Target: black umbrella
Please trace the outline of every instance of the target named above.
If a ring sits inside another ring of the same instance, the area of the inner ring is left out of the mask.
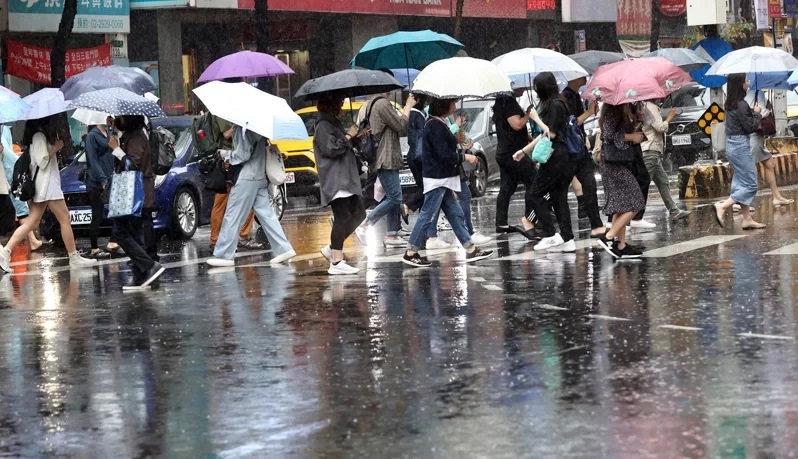
[[[602,65],[614,63],[625,59],[625,54],[613,52],[592,50],[569,55],[569,57],[575,61],[592,75],[598,67]]]
[[[102,89],[117,88],[123,88],[139,95],[154,91],[156,87],[153,78],[141,69],[133,67],[124,67],[114,65],[107,67],[92,67],[79,74],[69,78],[61,88],[66,100],[73,100],[85,93]]]
[[[293,98],[303,98],[307,100],[314,100],[327,93],[340,92],[351,98],[360,96],[383,93],[403,88],[402,84],[392,76],[382,71],[353,69],[348,69],[328,75],[310,80],[301,86]]]
[[[145,116],[149,118],[165,117],[166,115],[156,103],[136,94],[124,89],[118,88],[111,88],[85,93],[70,103],[71,108],[82,108],[107,113],[116,116]]]

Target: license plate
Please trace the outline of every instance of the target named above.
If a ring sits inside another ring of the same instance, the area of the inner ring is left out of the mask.
[[[293,172],[286,172],[285,183],[287,184],[291,184],[295,183],[295,173]]]
[[[674,135],[671,137],[671,141],[672,145],[682,146],[686,145],[690,145],[692,143],[690,135]]]
[[[92,210],[71,210],[70,213],[71,225],[86,225],[91,224],[92,218]]]
[[[402,186],[409,185],[415,185],[416,183],[412,173],[404,173],[400,174],[400,183]]]

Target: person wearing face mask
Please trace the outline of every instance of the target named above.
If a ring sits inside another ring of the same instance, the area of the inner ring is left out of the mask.
[[[99,248],[98,237],[100,226],[104,218],[105,200],[102,195],[107,194],[114,167],[114,158],[108,146],[109,137],[110,133],[106,124],[113,124],[113,118],[108,117],[105,122],[90,126],[85,141],[85,149],[87,168],[86,187],[88,196],[92,209],[92,218],[89,230],[91,246],[88,258],[103,259],[113,256],[123,256],[124,254],[112,235],[104,251]]]

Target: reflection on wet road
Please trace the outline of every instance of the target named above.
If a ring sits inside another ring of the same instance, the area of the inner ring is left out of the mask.
[[[187,243],[164,243],[161,248],[167,270],[157,291],[130,295],[119,291],[130,274],[123,260],[111,260],[92,270],[70,271],[62,254],[30,262],[24,250],[14,256],[16,272],[0,280],[0,455],[19,457],[452,457],[529,458],[552,457],[793,457],[798,440],[798,363],[794,280],[798,266],[795,221],[798,205],[772,211],[762,196],[757,215],[771,226],[758,234],[717,228],[708,209],[699,208],[685,223],[668,222],[658,201],[648,210],[659,228],[633,234],[632,240],[647,247],[647,259],[619,264],[581,240],[577,254],[539,254],[518,236],[500,238],[491,245],[498,255],[482,265],[465,267],[460,250],[430,254],[432,269],[406,269],[393,251],[350,245],[349,254],[365,272],[358,276],[331,278],[317,249],[330,237],[326,213],[288,215],[284,224],[301,257],[287,267],[268,267],[269,252],[241,253],[235,269],[209,270],[206,230]],[[474,217],[481,229],[492,228],[493,196],[477,202]],[[512,211],[520,216],[522,204],[515,202]]]

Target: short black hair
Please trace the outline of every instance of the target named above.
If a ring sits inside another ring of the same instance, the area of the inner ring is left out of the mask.
[[[435,116],[439,117],[448,116],[450,111],[451,103],[455,101],[455,99],[446,99],[430,98],[429,107],[429,112],[430,116]]]

